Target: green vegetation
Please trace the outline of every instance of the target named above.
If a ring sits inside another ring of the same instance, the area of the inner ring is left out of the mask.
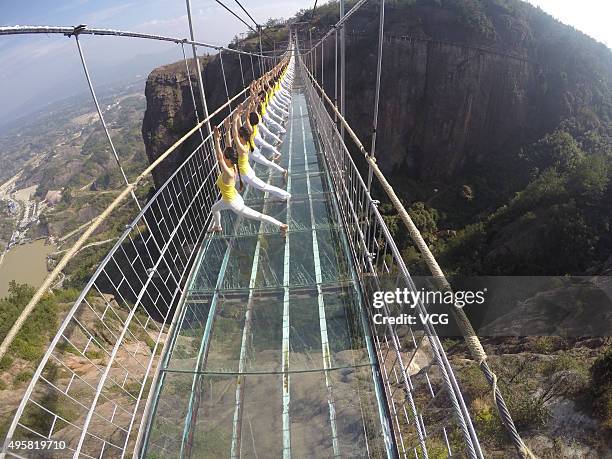
[[[397,0],[388,2],[385,33],[391,36],[409,35],[494,49],[538,61],[522,71],[537,74],[538,82],[530,95],[539,114],[532,116],[534,126],[522,126],[519,122],[528,123],[526,113],[516,114],[516,137],[497,149],[480,147],[473,157],[466,151],[463,166],[451,175],[442,166],[440,173],[422,173],[435,178],[414,177],[419,161],[428,164],[428,155],[417,150],[428,148],[409,138],[423,136],[417,123],[417,132],[408,135],[406,143],[416,143],[406,151],[416,165],[395,167],[388,176],[442,265],[449,274],[485,274],[528,275],[583,274],[601,269],[612,250],[611,220],[612,208],[612,92],[609,87],[612,62],[609,50],[578,32],[569,29],[527,3],[516,0]],[[368,39],[360,40],[349,48],[349,56],[358,46],[364,56],[354,68],[349,60],[348,102],[349,122],[367,145],[371,120],[368,95],[373,80],[363,69],[374,65],[375,48],[367,48]],[[407,262],[419,265],[420,258],[398,223],[397,215],[385,202],[384,192],[374,189],[383,203],[380,208]],[[365,4],[351,21],[351,30],[370,39],[376,37],[378,4]],[[331,2],[318,7],[312,21],[317,35],[338,20],[338,2]],[[400,73],[409,53],[404,45],[390,48],[383,73]],[[383,110],[380,129],[388,134],[402,129],[402,120],[386,119]],[[520,79],[508,74],[508,83],[515,85],[515,98],[527,97]],[[419,102],[401,97],[417,111],[414,116],[425,124]],[[451,124],[464,122],[453,111],[439,115]],[[296,15],[298,20],[311,20],[312,9],[306,8]],[[462,97],[471,97],[469,86],[460,90]],[[388,97],[383,88],[383,103],[395,104]],[[382,135],[379,149],[388,144]],[[379,160],[384,170],[384,156]]]
[[[602,425],[608,432],[612,432],[612,348],[608,348],[607,352],[598,359],[593,365],[590,370],[592,380],[591,389],[593,400],[593,408],[596,415],[603,421]]]
[[[13,363],[14,357],[34,363],[40,359],[49,340],[54,334],[58,324],[58,314],[77,297],[78,291],[74,289],[60,289],[51,294],[45,295],[28,319],[18,334],[9,350],[8,354],[0,361],[0,370],[9,369]],[[10,328],[33,294],[35,289],[27,285],[11,282],[9,290],[9,296],[0,300],[0,342],[4,339]]]
[[[14,386],[19,386],[24,383],[29,381],[32,377],[33,373],[30,371],[21,371],[14,376],[13,381]]]
[[[557,275],[584,273],[601,265],[612,251],[612,237],[610,230],[612,211],[612,153],[588,153],[581,147],[585,144],[578,141],[566,131],[558,130],[523,150],[524,161],[532,167],[532,180],[504,205],[480,222],[468,225],[457,232],[455,236],[434,246],[444,264],[466,274],[508,274]]]

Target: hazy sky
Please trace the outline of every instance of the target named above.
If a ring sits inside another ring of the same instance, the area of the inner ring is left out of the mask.
[[[570,25],[612,48],[612,0],[528,0],[528,2],[540,8],[562,22]]]
[[[19,107],[25,104],[29,107],[46,104],[53,94],[64,97],[87,90],[74,40],[60,35],[37,35],[33,36],[0,36],[0,124],[7,119],[7,114],[20,115]],[[47,25],[70,26],[82,24],[100,28],[111,28],[188,38],[185,0],[40,0],[8,1],[0,0],[0,25]],[[114,37],[97,37],[83,36],[81,40],[94,83],[107,81],[110,73],[118,74],[123,63],[133,61],[135,56],[145,63],[148,59],[154,67],[162,63],[154,56],[163,56],[162,62],[177,61],[182,57],[180,46],[170,43]],[[191,0],[196,39],[213,44],[227,44],[235,35],[247,31],[246,27],[212,0]],[[299,0],[242,0],[242,4],[260,24],[271,18],[289,17],[308,4]],[[233,0],[225,0],[236,12],[241,11]]]
[[[21,106],[32,108],[46,103],[51,99],[87,90],[73,40],[59,35],[39,35],[33,37],[0,36],[0,123],[6,121],[7,115],[19,115]],[[112,28],[184,37],[188,35],[184,0],[40,0],[8,1],[0,0],[0,25],[54,25],[71,26],[83,23],[93,27]],[[112,37],[93,37],[85,36],[81,39],[94,82],[104,82],[112,76],[120,76],[122,67],[127,62],[150,62],[153,67],[163,57],[163,62],[181,59],[180,46],[173,44]],[[563,22],[570,24],[607,45],[612,47],[612,28],[608,25],[612,14],[612,0],[528,0]],[[236,34],[246,31],[245,26],[211,0],[192,0],[196,39],[215,44],[227,44]],[[260,24],[270,17],[291,17],[299,8],[312,7],[312,0],[242,0],[243,4]],[[242,14],[233,0],[226,0],[226,4]]]

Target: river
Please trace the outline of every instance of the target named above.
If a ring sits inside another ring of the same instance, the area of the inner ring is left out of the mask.
[[[47,255],[53,252],[56,248],[52,245],[46,245],[44,239],[40,239],[26,244],[13,246],[5,255],[0,267],[0,298],[7,296],[10,281],[14,280],[20,283],[27,283],[35,287],[39,287],[42,283],[47,275],[46,262]]]

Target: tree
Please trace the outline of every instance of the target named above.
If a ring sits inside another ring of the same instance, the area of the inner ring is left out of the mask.
[[[69,205],[72,203],[73,199],[73,195],[72,188],[70,187],[65,187],[63,191],[62,192],[62,202],[67,203],[65,204]]]
[[[437,224],[439,217],[438,212],[434,209],[427,206],[422,202],[414,202],[409,209],[409,213],[415,224],[423,236],[427,241],[432,241],[436,239],[437,228]]]

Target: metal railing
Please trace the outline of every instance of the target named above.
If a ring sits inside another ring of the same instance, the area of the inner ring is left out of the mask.
[[[175,319],[176,306],[183,295],[186,280],[209,222],[211,205],[219,198],[215,182],[219,172],[210,136],[197,129],[188,137],[182,139],[183,149],[188,142],[197,143],[184,161],[155,193],[132,221],[100,264],[68,313],[34,374],[9,428],[0,456],[19,457],[29,454],[15,447],[23,441],[62,442],[52,444],[78,457],[129,457],[136,446],[140,423],[146,409],[143,403],[152,393],[162,351]],[[210,115],[215,116],[245,91],[242,91]],[[225,133],[222,127],[221,147],[225,147]]]
[[[219,171],[210,135],[205,135],[203,127],[247,93],[246,87],[210,114],[205,111],[202,122],[197,114],[194,88],[189,77],[190,90],[198,124],[161,155],[131,183],[124,175],[126,187],[88,229],[71,250],[76,250],[131,194],[138,214],[126,227],[111,250],[98,265],[89,281],[70,309],[33,375],[3,441],[0,457],[39,457],[43,448],[49,456],[100,457],[130,457],[140,439],[140,425],[154,387],[161,355],[173,323],[177,304],[183,294],[186,280],[209,222],[211,205],[219,198],[215,182]],[[179,38],[84,27],[16,27],[0,27],[0,35],[47,33],[75,36],[87,79],[96,105],[97,101],[78,40],[78,34],[111,35],[173,42],[181,45],[201,46],[252,57],[249,53]],[[185,154],[186,159],[141,207],[134,192],[141,180],[170,155]],[[267,70],[278,56],[264,56],[267,62],[260,67]],[[68,262],[69,254],[58,263],[58,270]],[[189,67],[183,47],[183,57],[188,75]]]
[[[86,457],[99,457],[110,449],[110,455],[123,457],[130,449],[143,407],[141,401],[147,398],[152,374],[160,353],[176,304],[182,293],[184,281],[206,227],[212,203],[217,199],[215,156],[206,137],[139,212],[101,263],[67,315],[34,375],[9,429],[3,451],[11,454],[10,442],[30,439],[64,441],[66,449]]]
[[[410,326],[394,326],[375,323],[372,299],[375,291],[402,289],[416,290],[415,285],[379,210],[357,168],[337,126],[312,80],[307,64],[299,59],[307,97],[320,146],[335,193],[355,268],[359,275],[375,345],[399,454],[403,457],[417,457],[465,455],[472,458],[483,457],[477,436],[454,374],[440,340],[432,325]],[[398,316],[405,312],[398,304],[383,307],[382,313],[387,316]],[[425,312],[424,303],[418,303],[416,312]]]

